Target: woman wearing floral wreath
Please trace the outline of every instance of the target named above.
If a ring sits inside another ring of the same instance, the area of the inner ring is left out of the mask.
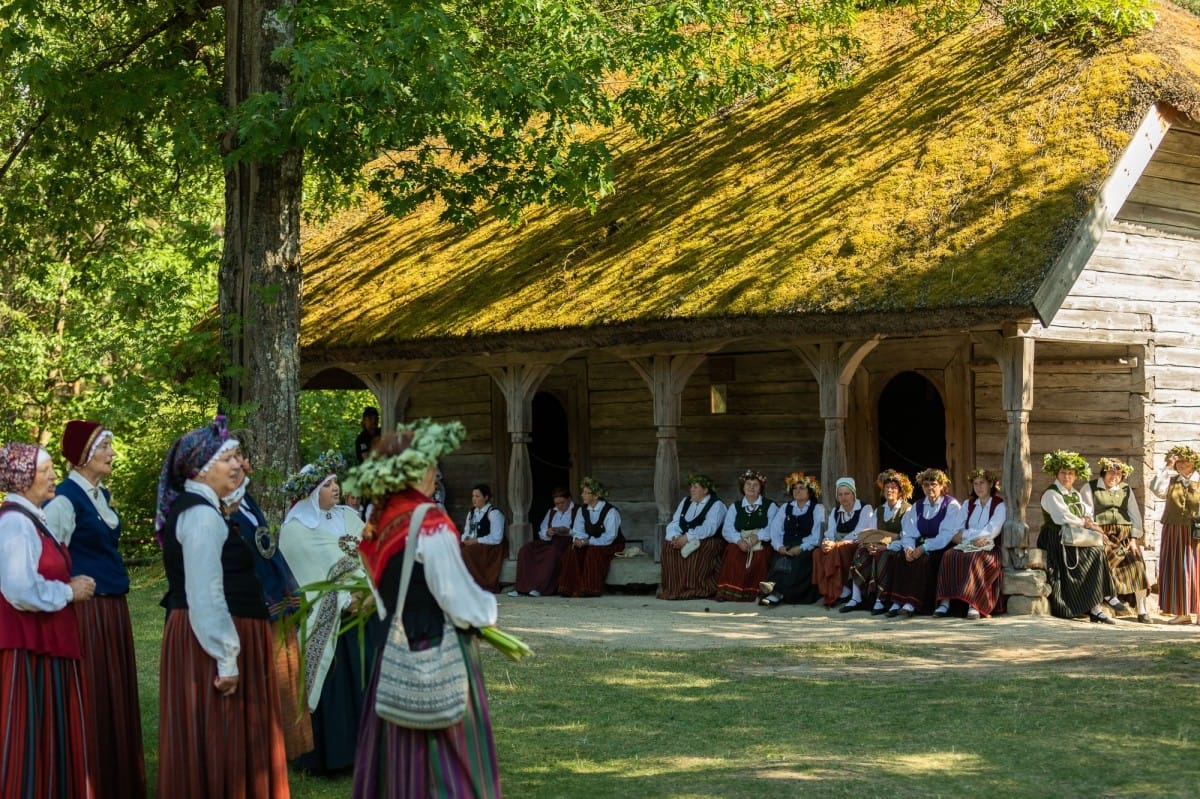
[[[759,598],[761,582],[766,581],[773,552],[770,542],[769,528],[779,510],[776,504],[763,498],[762,493],[766,485],[766,476],[749,468],[739,478],[741,499],[729,505],[722,527],[722,536],[726,544],[717,577],[717,601],[751,602]]]
[[[110,504],[111,494],[102,482],[111,475],[114,456],[111,431],[95,421],[72,420],[67,423],[61,439],[61,451],[71,470],[44,509],[49,529],[71,554],[73,575],[86,574],[97,581],[94,599],[75,608],[82,641],[83,665],[80,672],[88,683],[88,727],[96,735],[98,761],[105,766],[95,772],[96,799],[131,799],[147,795],[137,669],[131,621],[127,601],[130,583],[118,546],[123,529],[120,518]]]
[[[995,544],[1006,520],[1006,506],[999,492],[999,477],[989,471],[977,468],[968,473],[972,483],[972,494],[962,508],[958,531],[952,539],[940,565],[937,587],[938,605],[933,614],[936,619],[950,616],[952,602],[957,600],[967,604],[966,618],[973,621],[1002,611],[1001,581],[1003,569]]]
[[[572,541],[563,558],[559,584],[559,595],[571,597],[593,597],[602,595],[607,572],[616,553],[624,550],[625,544],[621,529],[621,518],[618,510],[607,501],[607,491],[603,484],[589,476],[581,480],[581,500],[584,505],[572,529]]]
[[[1090,478],[1090,466],[1077,452],[1059,450],[1044,455],[1042,469],[1046,474],[1055,475],[1055,480],[1042,494],[1043,523],[1036,546],[1046,552],[1047,580],[1051,587],[1050,608],[1053,615],[1062,618],[1074,618],[1087,615],[1092,623],[1116,624],[1104,609],[1103,598],[1111,593],[1111,583],[1104,557],[1103,531],[1093,518],[1093,508],[1078,489],[1076,483]]]
[[[358,799],[423,799],[437,797],[500,797],[499,772],[475,630],[495,624],[497,617],[496,597],[478,586],[463,563],[458,532],[451,518],[432,501],[438,460],[458,449],[466,434],[460,422],[437,423],[424,419],[384,436],[364,462],[348,471],[346,489],[372,502],[374,508],[359,550],[392,625],[395,608],[403,601],[402,622],[412,650],[426,649],[440,644],[448,618],[453,624],[468,671],[468,703],[463,721],[437,731],[413,729],[386,722],[374,712],[375,695],[387,662],[379,658],[368,692],[368,707],[361,720],[353,793]],[[416,546],[415,560],[406,597],[398,597],[407,547]],[[410,524],[417,507],[429,504],[413,541],[409,538]]]
[[[661,584],[656,598],[667,600],[703,599],[712,598],[716,591],[716,572],[725,541],[718,533],[726,515],[725,506],[713,491],[713,481],[704,474],[688,475],[689,493],[680,503],[666,528],[665,543],[661,555]]]
[[[886,614],[890,618],[901,616],[909,618],[918,612],[932,610],[936,595],[939,568],[946,549],[959,528],[960,505],[957,500],[948,494],[950,479],[942,469],[928,468],[915,476],[924,494],[904,515],[901,522],[902,538],[888,545],[893,553],[889,567],[889,583],[884,599],[891,604]]]
[[[910,508],[909,498],[912,493],[912,485],[907,475],[889,468],[877,476],[876,485],[881,493],[881,501],[875,516],[876,529],[860,532],[858,547],[851,564],[852,596],[842,609],[848,608],[852,610],[873,599],[871,615],[882,615],[888,610],[883,597],[888,593],[889,579],[888,565],[893,553],[888,547],[894,541],[898,541],[902,534],[902,519]]]
[[[312,604],[304,621],[305,692],[312,719],[314,750],[294,760],[295,767],[320,774],[336,773],[353,767],[358,722],[362,712],[371,663],[386,634],[383,625],[372,616],[360,638],[358,627],[341,632],[343,619],[354,612],[369,595],[348,587],[357,582],[360,586],[366,578],[357,550],[364,524],[356,510],[340,503],[341,493],[338,476],[347,466],[344,457],[335,450],[329,450],[288,478],[281,490],[297,499],[285,517],[277,544],[300,586],[329,583],[346,583],[347,589],[329,593],[306,592]]]
[[[813,579],[813,552],[819,544],[825,525],[825,510],[820,501],[820,484],[816,478],[797,471],[785,477],[785,484],[793,499],[783,507],[783,511],[776,513],[769,526],[770,548],[775,555],[766,580],[758,586],[762,595],[759,604],[770,608],[783,603],[798,604],[811,604],[821,597]]]
[[[836,487],[836,505],[830,514],[824,532],[824,538],[813,554],[814,580],[824,600],[825,608],[831,608],[851,599],[850,568],[857,545],[859,532],[876,528],[875,515],[872,506],[858,500],[855,480],[849,476],[837,478]]]
[[[1151,481],[1150,490],[1165,502],[1162,519],[1159,565],[1159,607],[1165,613],[1174,614],[1168,624],[1192,624],[1194,615],[1200,614],[1200,541],[1193,537],[1193,520],[1200,516],[1200,473],[1196,470],[1200,461],[1200,453],[1188,446],[1178,445],[1168,451],[1164,468]]]
[[[1134,595],[1137,611],[1137,620],[1141,623],[1153,623],[1149,614],[1146,601],[1150,586],[1143,556],[1139,545],[1143,535],[1141,514],[1136,498],[1126,479],[1134,471],[1132,466],[1116,458],[1099,458],[1096,464],[1100,475],[1080,488],[1086,503],[1093,505],[1095,521],[1104,532],[1105,557],[1113,585],[1113,595],[1105,599],[1118,613],[1128,610],[1118,595]]]

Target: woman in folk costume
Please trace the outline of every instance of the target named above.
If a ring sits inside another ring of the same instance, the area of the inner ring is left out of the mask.
[[[463,563],[458,533],[450,517],[432,501],[437,460],[458,449],[466,433],[458,421],[440,424],[424,419],[385,436],[366,460],[348,472],[347,487],[372,502],[374,508],[360,551],[392,625],[395,607],[403,600],[402,622],[412,650],[427,649],[440,643],[447,619],[452,622],[468,669],[468,704],[461,723],[439,730],[408,729],[383,720],[374,712],[375,694],[389,663],[380,657],[369,688],[367,709],[361,719],[353,795],[359,799],[432,799],[436,797],[469,797],[484,799],[501,796],[499,772],[475,630],[497,622],[497,598],[477,585]],[[415,560],[406,597],[398,597],[407,547],[416,546]],[[414,511],[429,503],[413,541],[409,537]]]
[[[581,482],[581,500],[585,504],[572,529],[572,543],[564,555],[559,579],[559,595],[573,597],[593,597],[602,595],[607,572],[616,553],[624,550],[625,544],[621,529],[621,518],[618,510],[608,502],[604,485],[591,477],[585,477]]]
[[[708,476],[698,474],[688,476],[689,495],[681,501],[665,530],[665,545],[661,554],[662,578],[657,598],[667,600],[700,599],[711,598],[716,591],[716,578],[719,559],[724,548],[724,539],[718,534],[726,514],[725,506],[713,492],[714,484]]]
[[[358,627],[339,633],[344,616],[353,612],[370,594],[357,593],[349,586],[357,581],[361,587],[366,578],[357,550],[364,524],[357,511],[339,503],[341,495],[337,474],[346,467],[343,456],[331,449],[287,479],[283,487],[285,493],[300,497],[288,512],[280,529],[278,546],[300,586],[331,582],[348,584],[346,589],[327,593],[307,592],[312,605],[304,622],[305,692],[312,717],[314,749],[293,762],[296,767],[316,773],[334,773],[354,767],[357,730],[372,664],[386,631],[374,616],[361,633]]]
[[[814,580],[824,600],[825,608],[831,608],[850,598],[852,590],[849,580],[849,571],[856,550],[858,532],[875,528],[875,515],[871,505],[862,503],[857,497],[855,480],[851,477],[840,477],[836,482],[836,504],[827,521],[823,539],[813,554]]]
[[[1132,595],[1135,599],[1138,623],[1152,623],[1146,602],[1150,584],[1140,544],[1143,534],[1141,512],[1133,492],[1126,479],[1133,473],[1133,466],[1114,458],[1101,458],[1097,461],[1099,476],[1081,486],[1080,492],[1093,508],[1094,519],[1104,532],[1105,557],[1113,585],[1113,596],[1105,597],[1108,604],[1120,613],[1128,610],[1118,595]]]
[[[722,535],[726,543],[724,554],[717,576],[717,601],[755,601],[760,595],[760,584],[766,580],[773,552],[770,542],[769,526],[778,512],[778,505],[763,498],[762,493],[767,479],[762,473],[748,469],[738,478],[742,498],[729,505],[722,528]]]
[[[769,529],[770,547],[774,555],[767,579],[758,586],[762,596],[758,604],[768,607],[775,607],[782,603],[807,604],[817,601],[820,595],[813,578],[813,553],[821,540],[825,526],[825,510],[820,501],[820,485],[817,479],[797,470],[784,479],[792,498],[772,519]]]
[[[98,761],[105,766],[94,773],[97,799],[121,799],[146,796],[146,784],[137,671],[131,620],[126,599],[130,583],[118,546],[122,530],[121,519],[109,504],[111,495],[101,482],[112,473],[112,433],[97,422],[74,420],[67,422],[61,441],[61,451],[72,470],[58,486],[54,497],[44,509],[50,530],[71,554],[73,575],[86,574],[97,581],[94,599],[75,608],[81,636],[83,660],[81,672],[88,685],[88,726],[96,735]]]
[[[290,795],[275,673],[271,665],[275,645],[254,564],[255,556],[235,525],[222,515],[219,498],[233,492],[243,480],[238,441],[227,434],[224,417],[219,416],[208,426],[186,433],[169,448],[159,479],[156,525],[162,543],[168,590],[162,604],[168,610],[161,648],[159,716],[164,722],[160,728],[157,796],[164,797],[275,799]]]
[[[492,505],[492,492],[487,484],[479,483],[472,488],[472,508],[467,517],[461,536],[464,563],[481,588],[495,593],[500,591],[499,577],[508,550],[504,544],[505,520],[503,513]]]
[[[1165,501],[1162,519],[1162,532],[1159,547],[1159,606],[1164,613],[1173,614],[1168,624],[1192,624],[1200,609],[1200,541],[1193,534],[1193,522],[1200,514],[1200,454],[1190,447],[1180,445],[1169,449],[1164,469],[1151,480],[1150,489],[1154,494]]]
[[[881,615],[888,610],[884,598],[889,588],[888,565],[894,552],[887,547],[901,538],[903,517],[911,506],[909,502],[912,492],[912,485],[907,475],[889,468],[877,476],[876,485],[880,490],[882,499],[875,516],[876,530],[862,532],[851,564],[852,596],[841,610],[863,608],[870,602],[872,615]]]
[[[888,546],[894,554],[889,556],[888,585],[883,598],[890,606],[886,615],[893,618],[897,616],[911,617],[918,611],[931,612],[935,603],[939,568],[946,549],[959,529],[960,504],[948,492],[950,480],[944,471],[931,467],[915,476],[924,494],[901,519],[902,537]]]
[[[1060,450],[1044,455],[1042,471],[1057,478],[1042,494],[1043,523],[1036,546],[1046,552],[1047,580],[1051,587],[1049,601],[1052,614],[1063,619],[1086,615],[1095,623],[1116,624],[1104,609],[1103,597],[1111,594],[1111,582],[1104,557],[1102,529],[1093,519],[1093,509],[1075,485],[1090,478],[1090,467],[1078,453]],[[1071,533],[1074,543],[1068,544],[1064,539],[1066,533]],[[1094,535],[1089,537],[1084,531],[1093,531]]]
[[[526,595],[533,597],[551,596],[557,592],[562,558],[572,540],[571,533],[580,509],[572,500],[570,492],[563,488],[555,488],[552,495],[553,506],[547,510],[537,533],[532,540],[522,546],[518,554],[515,586],[508,596],[515,597]]]
[[[54,495],[56,475],[49,453],[37,446],[11,442],[0,449],[0,491],[8,495],[0,508],[0,712],[4,724],[0,752],[0,796],[27,799],[94,799],[93,778],[102,766],[96,761],[94,733],[86,727],[87,685],[81,671],[81,642],[75,612],[92,597],[96,583],[90,576],[71,575],[72,561],[66,547],[55,541],[40,506]]]
[[[999,492],[999,476],[986,470],[976,469],[968,474],[972,482],[972,496],[962,505],[958,531],[952,539],[940,564],[937,593],[938,605],[933,614],[937,619],[950,616],[952,601],[960,601],[966,605],[966,619],[975,620],[1003,611],[1001,584],[1003,566],[996,542],[1006,521],[1006,506]]]

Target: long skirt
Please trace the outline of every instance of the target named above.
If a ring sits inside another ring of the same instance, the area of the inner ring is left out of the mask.
[[[1134,594],[1138,591],[1148,591],[1150,587],[1147,571],[1141,550],[1131,547],[1130,527],[1126,525],[1103,525],[1105,540],[1105,558],[1113,584],[1114,593],[1122,595]]]
[[[720,557],[726,542],[717,535],[701,540],[699,547],[685,559],[670,543],[665,546],[661,554],[661,584],[656,597],[665,600],[705,599],[713,597],[716,593],[717,571]]]
[[[292,762],[296,768],[319,774],[334,774],[354,767],[359,725],[371,676],[371,670],[386,636],[386,625],[373,615],[364,627],[361,642],[358,627],[339,634],[334,646],[334,660],[324,680],[318,705],[312,713],[313,749]]]
[[[882,598],[885,603],[911,604],[917,612],[932,613],[935,606],[939,569],[946,550],[939,550],[932,553],[924,552],[913,561],[908,561],[903,552],[896,553],[890,558],[889,569],[889,584]]]
[[[1003,572],[1000,558],[995,551],[982,551],[967,553],[951,547],[946,552],[940,565],[937,587],[937,602],[959,600],[986,617],[1002,611],[1001,579]]]
[[[775,584],[773,592],[780,596],[782,602],[792,604],[810,604],[817,601],[821,596],[813,578],[813,551],[802,551],[794,556],[775,554],[767,579]]]
[[[754,602],[759,596],[759,583],[766,580],[771,561],[772,552],[768,543],[764,543],[760,550],[748,553],[742,551],[738,545],[726,542],[724,553],[717,575],[717,596],[722,599],[738,602]]]
[[[469,688],[469,700],[463,722],[443,730],[418,730],[401,727],[382,720],[374,711],[374,700],[379,678],[378,663],[369,689],[367,710],[362,717],[358,738],[359,755],[355,769],[353,795],[357,799],[487,799],[501,796],[499,772],[477,642],[472,634],[458,630],[457,637],[467,665]]]
[[[503,541],[500,545],[482,544],[466,545],[461,548],[464,563],[471,575],[479,586],[485,590],[495,593],[500,591],[499,577],[507,551],[507,546]]]
[[[842,591],[848,585],[850,566],[858,544],[848,541],[842,541],[833,543],[833,548],[828,552],[823,551],[819,546],[813,550],[813,569],[814,579],[826,607],[831,607],[841,595]]]
[[[286,755],[289,761],[314,749],[312,721],[306,703],[302,702],[301,691],[305,677],[300,668],[300,652],[296,627],[291,627],[282,632],[282,621],[271,622],[273,649],[273,663],[278,691],[281,725],[283,732]]]
[[[572,539],[565,535],[555,535],[547,542],[537,537],[522,546],[518,553],[515,588],[518,592],[527,594],[535,590],[545,596],[551,596],[557,592],[562,559],[564,554]]]
[[[616,553],[624,549],[624,541],[608,545],[590,545],[583,547],[569,547],[564,554],[561,566],[558,591],[560,595],[570,597],[594,597],[602,595],[607,574],[612,560]]]
[[[1052,615],[1062,618],[1073,618],[1086,615],[1107,596],[1112,594],[1111,583],[1105,563],[1103,547],[1072,547],[1062,545],[1060,532],[1047,528],[1042,528],[1036,545],[1046,553],[1047,581],[1051,588],[1051,593],[1048,599]]]
[[[223,697],[213,686],[217,676],[216,661],[201,648],[190,628],[187,610],[172,610],[168,615],[161,650],[159,713],[160,730],[157,796],[175,799],[230,797],[250,799],[286,799],[290,796],[283,734],[280,722],[269,622],[265,619],[232,618],[242,646],[237,660],[239,676],[236,692]]]
[[[1160,542],[1159,577],[1159,605],[1163,612],[1176,615],[1200,613],[1200,543],[1192,539],[1190,526],[1164,525]]]
[[[0,737],[3,747],[0,757],[0,795],[6,799],[94,799],[93,777],[100,769],[93,755],[95,743],[85,728],[86,685],[81,675],[81,661],[35,654],[25,650],[0,650]]]
[[[850,569],[850,578],[859,588],[865,601],[870,597],[880,598],[888,587],[889,565],[895,553],[882,546],[873,551],[863,544],[855,550]]]

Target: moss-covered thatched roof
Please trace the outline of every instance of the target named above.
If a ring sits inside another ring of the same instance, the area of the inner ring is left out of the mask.
[[[1069,44],[1034,41],[988,22],[938,40],[916,38],[902,13],[868,17],[861,28],[869,55],[853,84],[823,89],[808,80],[660,143],[629,142],[617,165],[617,190],[593,216],[576,209],[537,209],[517,228],[496,220],[468,233],[437,221],[436,206],[397,220],[368,205],[305,235],[302,341],[306,357],[365,350],[382,357],[625,342],[757,332],[904,332],[1028,317],[1031,298],[1144,115],[1158,101],[1200,120],[1200,20],[1164,3],[1153,31],[1087,53]]]

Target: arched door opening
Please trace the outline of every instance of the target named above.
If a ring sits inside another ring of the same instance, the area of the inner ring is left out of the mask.
[[[575,494],[570,484],[571,464],[567,413],[560,399],[550,392],[537,392],[532,401],[532,439],[528,447],[532,474],[532,499],[529,518],[536,532],[544,516],[551,506],[551,491],[560,486]]]
[[[878,403],[879,459],[881,470],[891,468],[904,472],[911,478],[926,468],[947,468],[945,406],[936,386],[926,378],[913,371],[905,371],[893,377],[881,392]]]

